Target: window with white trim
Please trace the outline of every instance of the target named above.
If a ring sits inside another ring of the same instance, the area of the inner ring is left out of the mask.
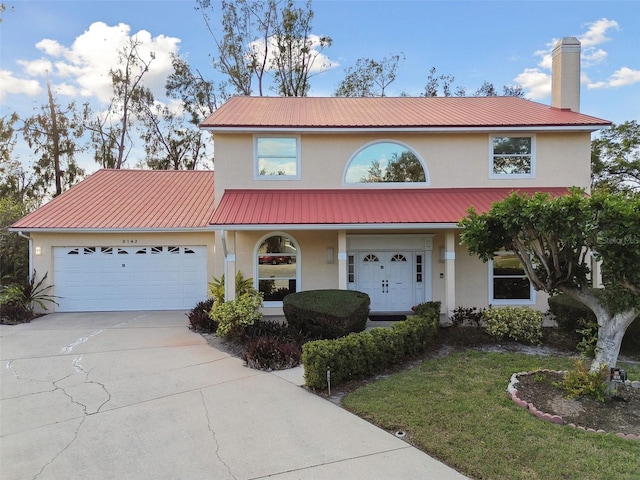
[[[262,293],[265,302],[283,301],[284,296],[297,291],[298,279],[298,251],[295,243],[290,237],[276,234],[263,239],[257,248],[257,275],[258,291]]]
[[[526,275],[522,265],[515,253],[506,251],[498,251],[489,263],[489,303],[498,305],[503,304],[531,304],[535,303],[535,292],[530,281]]]
[[[361,184],[376,185],[406,183],[415,184],[428,184],[428,177],[425,166],[415,151],[408,146],[394,141],[376,141],[366,145],[356,152],[346,167],[344,180],[345,184]]]
[[[255,159],[254,166],[256,179],[276,180],[281,179],[298,179],[300,175],[299,139],[296,137],[256,137],[255,142]]]
[[[490,177],[495,178],[526,178],[534,176],[535,168],[535,140],[534,136],[494,136],[490,138],[491,143],[490,166]]]

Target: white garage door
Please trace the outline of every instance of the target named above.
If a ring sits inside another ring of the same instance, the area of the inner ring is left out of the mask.
[[[188,310],[207,297],[207,269],[206,246],[159,246],[97,247],[55,247],[54,252],[54,282],[58,305],[56,310],[64,312],[75,311],[173,310]]]

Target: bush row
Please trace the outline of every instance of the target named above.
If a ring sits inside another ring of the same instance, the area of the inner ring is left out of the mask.
[[[320,390],[328,388],[327,371],[329,371],[331,386],[335,386],[350,380],[372,376],[425,350],[435,337],[439,320],[439,308],[428,311],[426,314],[413,316],[404,321],[396,323],[390,328],[377,327],[365,332],[353,333],[347,336],[333,340],[319,340],[309,342],[303,345],[302,354],[306,385],[314,389]]]

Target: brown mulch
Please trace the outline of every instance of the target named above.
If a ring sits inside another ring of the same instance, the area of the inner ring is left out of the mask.
[[[565,391],[559,385],[562,381],[563,375],[558,372],[536,372],[528,375],[520,375],[515,386],[518,398],[532,404],[539,410],[545,413],[561,416],[565,423],[608,432],[640,435],[640,390],[629,385],[618,384],[615,394],[607,397],[604,402],[583,396],[573,399],[567,398]]]

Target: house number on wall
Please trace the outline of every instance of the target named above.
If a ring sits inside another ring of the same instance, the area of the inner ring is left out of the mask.
[[[138,240],[136,239],[123,239],[122,242],[124,244],[137,244],[138,242]]]

